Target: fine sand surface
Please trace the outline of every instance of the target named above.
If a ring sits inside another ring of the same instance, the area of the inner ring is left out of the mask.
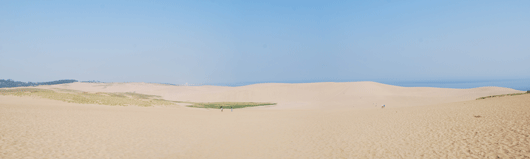
[[[133,92],[160,95],[167,99],[189,101],[254,101],[278,102],[278,106],[238,109],[233,112],[227,110],[190,108],[181,106],[161,107],[112,106],[68,103],[30,97],[0,96],[0,158],[208,158],[530,158],[530,94],[473,100],[481,96],[522,92],[511,89],[494,87],[467,89],[411,88],[393,86],[370,82],[348,83],[278,84],[263,84],[240,87],[219,87],[213,86],[187,87],[137,83],[117,84],[94,84],[78,83],[40,88],[64,88],[98,92]],[[386,104],[387,108],[374,107],[372,102]]]
[[[39,88],[51,88],[72,89],[90,92],[134,92],[138,93],[162,96],[164,99],[178,101],[205,102],[273,102],[279,104],[269,109],[328,109],[371,108],[375,107],[374,104],[380,106],[384,104],[388,107],[398,107],[419,106],[473,100],[479,97],[522,92],[510,88],[492,87],[485,87],[469,89],[456,89],[440,88],[418,87],[402,87],[389,85],[373,82],[350,82],[336,83],[332,82],[318,83],[285,84],[279,83],[256,84],[238,87],[212,86],[175,86],[158,84],[138,83],[78,83],[47,86],[39,86]]]

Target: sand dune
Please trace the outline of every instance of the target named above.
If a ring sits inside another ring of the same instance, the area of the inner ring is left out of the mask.
[[[239,87],[219,87],[213,86],[187,87],[137,83],[117,84],[95,84],[77,83],[66,85],[50,86],[45,88],[64,88],[100,92],[133,92],[160,95],[167,99],[200,101],[231,100],[236,101],[255,100],[272,101],[286,104],[274,107],[239,109],[232,112],[221,112],[215,109],[201,109],[176,106],[172,107],[156,107],[114,106],[78,104],[28,97],[0,96],[0,158],[276,158],[530,158],[530,94],[475,100],[479,96],[521,92],[510,89],[493,87],[469,89],[415,88],[399,87],[370,82],[347,83],[277,84],[262,84]],[[397,103],[384,109],[359,105],[377,100]],[[349,108],[348,101],[358,105]]]
[[[530,95],[517,96],[428,106],[376,109],[306,110],[242,109],[232,113],[221,113],[216,110],[177,108],[114,107],[110,106],[71,104],[55,101],[25,97],[12,97],[0,96],[0,158],[22,158],[26,157],[47,158],[467,158],[491,158],[530,157]]]
[[[324,109],[363,108],[367,108],[374,107],[374,102],[378,105],[384,104],[389,107],[420,106],[471,100],[484,96],[513,93],[520,93],[520,91],[507,88],[495,87],[485,87],[469,89],[432,88],[424,87],[402,87],[389,85],[373,82],[351,82],[339,83],[327,82],[322,83],[283,84],[279,83],[257,84],[238,87],[208,86],[176,86],[156,84],[138,83],[113,83],[105,84],[83,83],[75,83],[63,85],[45,86],[39,86],[42,88],[57,88],[72,89],[93,92],[133,92],[156,95],[159,95],[168,100],[200,102],[273,102],[278,103],[278,105],[270,108],[275,109],[297,108],[295,109],[311,109],[320,108]]]

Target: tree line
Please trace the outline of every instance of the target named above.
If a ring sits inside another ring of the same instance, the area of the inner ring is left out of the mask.
[[[3,80],[5,79],[0,79],[0,88],[19,87],[31,86],[46,85],[52,85],[69,83],[78,82],[77,80],[69,79],[59,80],[47,82],[35,82],[37,83],[31,82],[27,82],[15,81],[11,79]]]

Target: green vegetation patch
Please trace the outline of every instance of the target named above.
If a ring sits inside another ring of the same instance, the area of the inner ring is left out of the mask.
[[[128,96],[132,98],[139,99],[146,99],[161,98],[161,96],[151,95],[140,94],[136,93],[126,92],[127,93],[123,93],[123,95]]]
[[[220,109],[220,107],[227,108],[231,107],[235,109],[249,107],[272,105],[276,105],[276,103],[239,102],[210,102],[208,103],[192,102],[170,101],[162,99],[160,96],[135,93],[130,92],[120,93],[110,93],[102,92],[92,93],[75,90],[61,89],[56,89],[52,90],[48,89],[28,88],[19,88],[17,89],[0,89],[0,95],[25,96],[30,96],[62,101],[70,103],[89,104],[111,105],[116,106],[127,106],[131,105],[142,106],[165,105],[174,105],[177,103],[185,103],[192,104],[188,107],[203,108],[207,108]]]
[[[530,94],[530,92],[527,91],[526,93],[519,93],[507,94],[497,95],[482,97],[475,99],[478,100],[489,98],[499,97],[510,96],[521,95],[526,94]]]
[[[117,105],[122,106],[134,105],[139,106],[167,105],[175,105],[175,102],[159,99],[161,96],[149,95],[128,92],[126,93],[106,93],[102,92],[92,93],[84,92],[73,90],[68,90],[62,89],[57,91],[45,89],[29,88],[20,88],[18,89],[0,89],[0,95],[27,96],[31,96],[45,98],[49,99],[58,100],[71,103],[88,104],[112,105],[117,106]]]
[[[226,109],[231,108],[231,107],[235,109],[249,107],[261,106],[272,105],[276,105],[276,103],[266,103],[248,102],[210,102],[206,103],[189,103],[193,105],[191,105],[187,107],[203,108],[207,108],[220,109],[221,106]]]

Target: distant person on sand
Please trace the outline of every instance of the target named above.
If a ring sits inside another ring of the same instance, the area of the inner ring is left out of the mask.
[[[233,112],[233,107],[231,105],[230,109],[231,107],[231,112]]]
[[[223,107],[221,105],[220,109],[221,107],[221,112],[223,112]]]
[[[382,105],[382,108],[385,108],[385,105]]]

